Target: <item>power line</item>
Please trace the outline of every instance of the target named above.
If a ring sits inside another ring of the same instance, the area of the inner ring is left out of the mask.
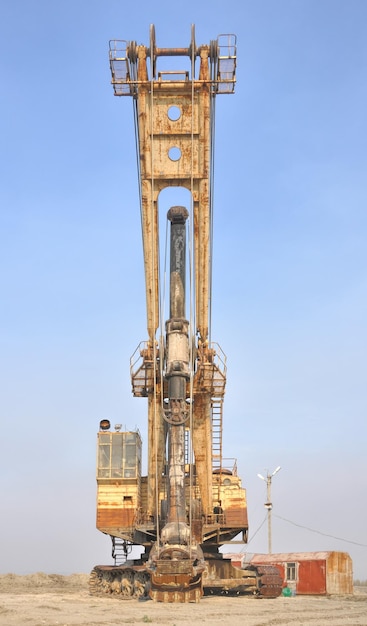
[[[277,515],[274,516],[280,519],[300,528],[302,528],[314,533],[322,535],[331,538],[348,543],[363,547],[367,547],[367,544],[360,543],[355,541],[349,540],[342,538],[313,529],[302,525]]]
[[[264,524],[267,519],[267,515],[266,515],[263,520],[262,522],[255,532],[248,541],[247,544],[248,545],[252,542],[256,535],[260,530]]]

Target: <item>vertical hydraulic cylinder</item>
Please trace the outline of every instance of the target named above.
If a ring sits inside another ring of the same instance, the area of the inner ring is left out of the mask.
[[[166,377],[168,384],[168,406],[166,410],[166,418],[169,425],[168,434],[168,462],[169,480],[168,503],[168,523],[177,522],[186,522],[184,482],[184,462],[185,422],[188,416],[188,409],[186,399],[186,385],[189,374],[189,344],[188,331],[189,325],[185,317],[186,233],[186,222],[189,212],[183,207],[171,207],[168,213],[168,218],[171,223],[170,246],[170,317],[166,324],[166,339],[167,343],[166,362]]]

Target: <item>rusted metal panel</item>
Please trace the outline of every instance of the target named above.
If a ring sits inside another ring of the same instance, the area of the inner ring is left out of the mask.
[[[98,484],[97,499],[97,528],[100,529],[108,527],[112,528],[131,527],[136,519],[139,506],[139,486],[136,481],[121,481],[118,483],[110,481],[106,483]]]
[[[353,567],[352,560],[349,554],[344,552],[329,552],[326,564],[326,590],[328,594],[353,594]]]
[[[126,528],[130,529],[133,525],[136,518],[136,510],[123,508],[118,509],[100,508],[97,511],[97,528],[105,528],[107,527],[113,529]]]
[[[155,518],[160,513],[156,511],[157,489],[159,494],[162,487],[165,446],[164,448],[165,436],[165,428],[161,408],[161,402],[159,394],[160,385],[157,385],[157,395],[150,394],[148,398],[148,468],[147,489],[145,492],[147,495],[146,508],[143,509],[146,513],[147,518],[151,516]]]
[[[282,579],[277,568],[268,565],[264,566],[250,566],[245,569],[237,568],[230,559],[224,559],[215,558],[207,560],[207,569],[204,575],[204,588],[211,593],[225,593],[239,595],[246,593],[256,595],[263,597],[274,598],[280,595],[282,587]]]
[[[210,514],[213,512],[212,489],[210,479],[212,472],[212,458],[211,417],[211,398],[209,394],[198,394],[194,399],[195,418],[193,422],[193,443],[196,465],[197,476],[200,492],[203,510],[204,514]]]
[[[107,483],[101,483],[99,480],[97,495],[97,505],[103,507],[117,507],[128,506],[130,505],[136,509],[139,505],[139,487],[136,480],[132,480],[128,481],[121,481],[118,483],[114,481],[110,481]]]
[[[246,490],[241,485],[241,479],[237,476],[224,474],[220,476],[220,488],[221,500],[224,513],[224,519],[226,527],[230,526],[247,529],[248,525],[248,519],[246,495]]]
[[[306,560],[326,560],[328,553],[327,551],[319,551],[315,552],[301,552],[279,553],[265,554],[257,553],[252,555],[251,561],[255,563],[271,563],[275,560],[278,562],[282,562]]]
[[[317,595],[332,594],[353,594],[353,576],[352,559],[348,553],[334,551],[330,552],[326,551],[320,551],[318,552],[305,552],[270,554],[257,554],[252,556],[251,563],[260,564],[272,564],[283,569],[284,584],[294,587],[296,593],[303,594]],[[286,576],[286,563],[296,563],[297,567],[296,581],[287,581]]]
[[[326,561],[322,559],[317,560],[310,559],[298,561],[298,571],[296,585],[296,591],[298,594],[319,595],[324,595],[326,592]]]
[[[203,537],[203,522],[200,518],[200,520],[192,520],[191,525],[191,530],[193,538],[199,543],[202,543]]]
[[[243,527],[247,527],[248,523],[248,517],[247,508],[237,508],[234,506],[225,510],[225,522],[226,526]]]
[[[202,578],[201,575],[195,575],[183,573],[155,574],[151,574],[151,582],[150,597],[156,601],[170,603],[178,603],[199,602],[203,594]]]

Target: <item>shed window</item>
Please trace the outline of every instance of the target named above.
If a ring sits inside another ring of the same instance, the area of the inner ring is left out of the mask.
[[[297,577],[297,564],[294,562],[288,562],[286,568],[286,580],[289,581],[296,581]]]

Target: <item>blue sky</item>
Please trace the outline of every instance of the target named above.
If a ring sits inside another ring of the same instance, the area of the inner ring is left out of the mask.
[[[364,0],[234,0],[226,9],[221,1],[186,2],[179,19],[170,2],[140,3],[138,11],[119,1],[11,0],[0,7],[1,89],[0,282],[0,410],[3,438],[0,476],[2,496],[0,573],[89,571],[95,563],[110,563],[110,541],[95,530],[95,439],[99,420],[105,417],[146,433],[146,404],[130,394],[129,358],[140,341],[146,339],[144,291],[132,104],[129,98],[113,98],[108,61],[108,40],[118,38],[149,44],[149,24],[155,23],[158,46],[189,46],[192,22],[196,25],[196,43],[208,43],[220,33],[236,33],[238,40],[238,81],[235,95],[217,98],[216,115],[213,336],[228,356],[228,381],[225,405],[225,456],[238,458],[239,472],[248,491],[251,552],[266,551],[265,486],[256,475],[283,466],[273,481],[273,551],[345,550],[352,555],[356,577],[367,579],[365,537],[367,476],[366,443],[367,192],[366,175],[367,47],[365,33],[367,6]]]

